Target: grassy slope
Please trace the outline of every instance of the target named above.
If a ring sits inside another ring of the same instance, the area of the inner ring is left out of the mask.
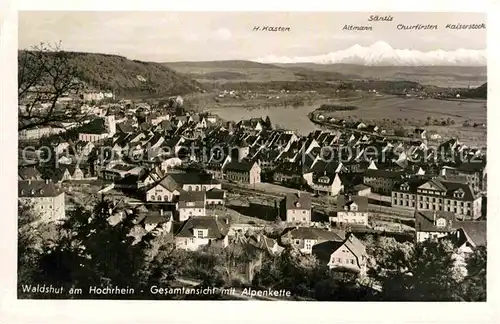
[[[78,76],[80,80],[84,81],[89,87],[101,90],[111,90],[118,95],[152,94],[155,95],[172,95],[185,94],[197,91],[201,89],[201,85],[195,81],[159,63],[145,62],[130,60],[122,56],[92,53],[71,52],[67,52],[70,57],[70,61],[77,66],[80,72]],[[139,81],[141,76],[147,81]]]

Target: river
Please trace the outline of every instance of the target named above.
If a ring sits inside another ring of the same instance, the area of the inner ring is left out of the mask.
[[[306,135],[320,128],[309,120],[308,114],[316,109],[320,106],[320,102],[313,104],[297,108],[287,107],[277,107],[258,109],[247,110],[240,107],[231,107],[215,108],[209,109],[210,112],[216,114],[222,119],[227,120],[237,121],[254,118],[269,116],[273,125],[282,127],[286,129],[292,130],[302,135]]]

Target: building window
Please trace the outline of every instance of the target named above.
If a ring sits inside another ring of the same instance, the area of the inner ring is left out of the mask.
[[[354,259],[352,259],[350,260],[351,264],[354,264],[354,262],[355,264]]]
[[[339,263],[343,263],[342,262],[341,258],[337,258],[337,262]]]
[[[198,238],[202,238],[203,236],[203,231],[202,230],[198,230],[197,232],[197,236]]]

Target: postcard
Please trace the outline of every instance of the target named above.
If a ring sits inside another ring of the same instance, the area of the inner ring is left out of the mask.
[[[18,135],[17,296],[18,300],[209,301],[311,302],[486,302],[488,172],[487,155],[487,21],[485,13],[445,12],[397,12],[131,11],[20,11],[18,17]]]

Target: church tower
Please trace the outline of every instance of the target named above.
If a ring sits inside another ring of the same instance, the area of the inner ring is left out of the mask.
[[[115,135],[116,131],[116,125],[115,116],[113,115],[107,115],[105,119],[105,124],[107,131],[110,136],[110,137]]]

